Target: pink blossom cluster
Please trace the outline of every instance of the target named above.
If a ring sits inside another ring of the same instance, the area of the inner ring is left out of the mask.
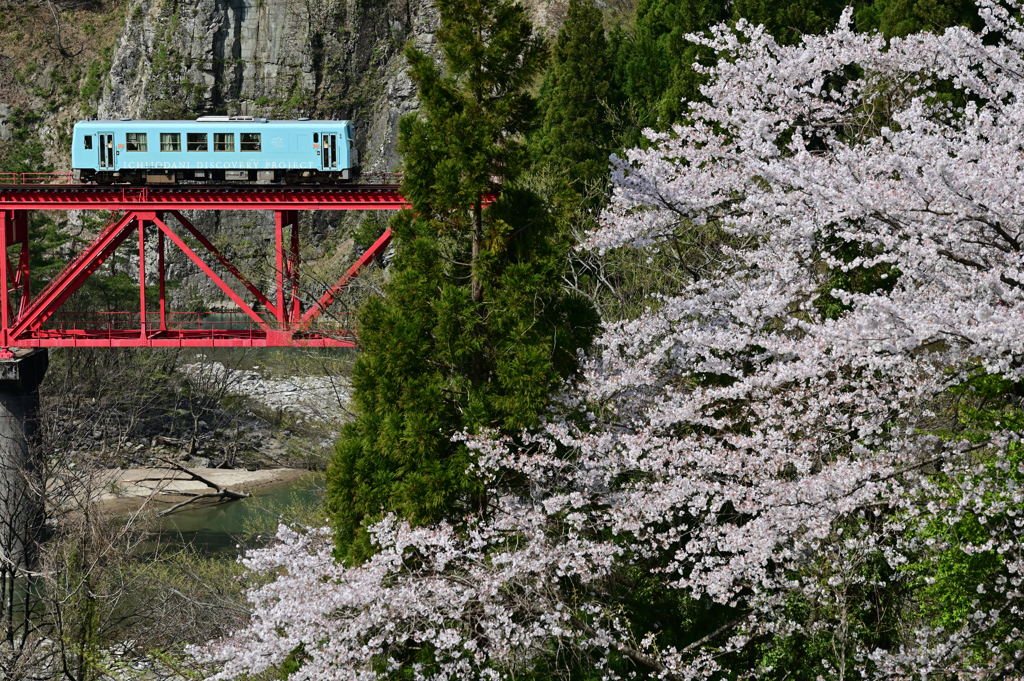
[[[690,37],[720,54],[686,126],[646,134],[650,143],[614,160],[613,199],[584,247],[660,249],[687,232],[715,227],[730,236],[713,275],[655,300],[640,318],[607,324],[580,380],[569,387],[538,433],[465,439],[479,454],[472,473],[492,482],[497,501],[490,515],[458,525],[414,529],[390,516],[372,529],[380,550],[367,564],[345,567],[332,561],[328,530],[280,531],[278,544],[245,557],[251,570],[281,574],[250,594],[255,614],[249,627],[196,653],[220,666],[219,680],[277,665],[301,643],[307,659],[293,679],[376,679],[410,663],[416,679],[510,678],[566,650],[581,651],[614,679],[610,658],[626,658],[650,676],[675,680],[719,677],[730,654],[762,641],[798,634],[829,637],[833,652],[822,673],[837,678],[1020,677],[1024,642],[1020,624],[1024,487],[1017,432],[997,423],[988,439],[966,441],[937,431],[938,413],[981,376],[1024,379],[1024,33],[1019,6],[980,1],[983,32],[959,28],[889,40],[853,32],[849,10],[835,31],[781,47],[761,28],[744,24]],[[936,624],[923,614],[907,617],[899,642],[887,648],[868,641],[857,626],[867,590],[938,588],[928,566],[951,552],[993,557],[962,622]],[[644,630],[606,596],[605,580],[638,560],[656,566],[664,587],[733,609],[737,618],[706,638],[684,646]],[[879,275],[875,291],[836,289],[837,274],[869,270]],[[497,483],[510,470],[529,482],[529,495],[506,493]],[[785,605],[797,598],[813,606],[814,619],[793,618]],[[843,306],[841,314],[824,315],[820,303],[826,292]],[[751,677],[770,669],[743,669]]]

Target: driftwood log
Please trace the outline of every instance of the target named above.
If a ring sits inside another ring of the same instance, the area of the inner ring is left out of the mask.
[[[161,460],[171,468],[186,474],[193,480],[200,482],[215,490],[214,492],[202,493],[182,491],[171,491],[175,494],[192,497],[186,500],[176,504],[158,514],[160,516],[164,516],[194,502],[206,499],[213,499],[223,501],[228,501],[247,498],[251,496],[247,493],[235,491],[224,487],[173,461],[161,458]]]

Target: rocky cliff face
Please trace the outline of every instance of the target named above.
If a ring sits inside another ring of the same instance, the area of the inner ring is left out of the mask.
[[[399,162],[394,150],[399,116],[416,109],[414,90],[406,75],[402,49],[410,39],[422,49],[433,51],[437,16],[429,0],[136,0],[128,12],[110,68],[110,81],[97,108],[100,118],[190,118],[205,114],[257,115],[272,118],[342,118],[354,121],[365,170],[390,171]]]
[[[353,120],[364,173],[396,170],[400,160],[395,150],[398,120],[418,106],[402,52],[408,41],[436,56],[437,12],[429,0],[81,0],[0,0],[0,155],[6,170],[68,170],[71,125],[83,117],[191,119],[208,114],[239,114],[281,119],[301,117]],[[273,216],[272,212],[196,212],[187,216],[254,281],[272,281]],[[314,212],[301,215],[301,229],[308,296],[314,299],[353,259],[351,234],[359,216]],[[233,307],[199,270],[179,254],[171,253],[169,277],[179,280],[172,304],[179,309],[194,303],[220,308]],[[541,24],[562,0],[524,0]],[[70,228],[77,233],[83,223],[73,215]],[[248,300],[249,296],[240,286],[235,289]]]
[[[208,114],[253,115],[279,119],[300,117],[353,120],[364,172],[384,172],[398,169],[396,149],[398,119],[417,107],[414,89],[406,74],[402,49],[410,40],[426,52],[434,51],[436,11],[426,0],[132,0],[113,53],[109,81],[97,106],[99,118],[189,119]],[[253,279],[273,280],[273,271],[266,267],[273,241],[273,213],[202,212],[188,216]],[[303,246],[311,268],[330,262],[338,269],[345,266],[351,241],[334,238],[347,232],[354,220],[342,214],[316,213],[302,217]],[[181,283],[175,294],[179,305],[198,295],[215,308],[233,307],[193,265],[175,256],[170,271]],[[308,294],[312,297],[326,285],[331,273],[325,271],[318,279]]]

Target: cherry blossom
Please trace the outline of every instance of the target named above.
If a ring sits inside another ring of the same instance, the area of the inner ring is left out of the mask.
[[[896,679],[942,674],[954,678],[1021,675],[1021,605],[1024,466],[1014,425],[996,423],[984,437],[956,435],[948,429],[950,404],[986,377],[1014,382],[1024,379],[1024,34],[1017,4],[978,3],[986,30],[955,29],[897,39],[854,33],[849,10],[833,32],[780,46],[761,28],[742,23],[690,37],[720,54],[686,126],[646,134],[649,144],[613,159],[613,199],[583,247],[662,249],[687,232],[715,227],[727,235],[713,275],[653,299],[643,316],[607,324],[578,381],[568,387],[540,430],[516,436],[461,435],[479,454],[471,472],[492,484],[496,501],[490,514],[436,527],[412,528],[392,516],[371,528],[380,551],[366,564],[346,567],[332,561],[330,531],[281,529],[276,545],[248,553],[244,563],[255,572],[281,572],[275,581],[250,592],[254,613],[250,627],[195,653],[220,666],[219,680],[277,665],[301,644],[306,660],[294,679],[373,679],[407,665],[417,679],[508,678],[573,651],[616,679],[624,658],[641,674],[675,680],[772,673],[768,667],[725,670],[744,651],[795,635],[825,637],[832,652],[821,664],[822,677]],[[634,564],[654,565],[662,585],[735,614],[705,638],[683,644],[642,628],[608,598],[612,576]],[[986,557],[985,574],[960,621],[940,623],[927,598],[945,585],[933,566],[961,555]],[[910,593],[899,635],[883,644],[863,632],[871,594]],[[875,285],[843,291],[841,275],[871,271]],[[528,481],[528,492],[500,487],[509,471]],[[788,603],[813,604],[814,617],[794,617]],[[826,294],[841,308],[826,315]]]

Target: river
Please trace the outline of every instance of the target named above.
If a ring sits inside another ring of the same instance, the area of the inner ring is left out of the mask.
[[[275,532],[280,517],[284,515],[286,520],[323,525],[325,518],[318,513],[323,494],[324,479],[321,474],[311,474],[299,480],[258,489],[251,498],[219,504],[186,508],[159,519],[158,533],[149,547],[154,546],[157,539],[164,545],[181,546],[190,543],[202,554],[234,558],[240,551],[239,545],[246,536],[252,541],[256,535],[266,536]]]

